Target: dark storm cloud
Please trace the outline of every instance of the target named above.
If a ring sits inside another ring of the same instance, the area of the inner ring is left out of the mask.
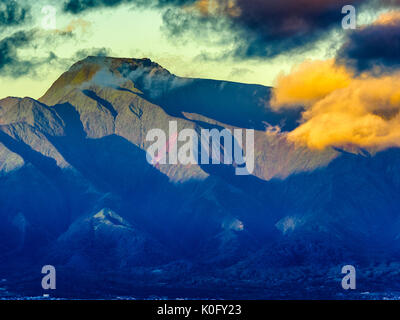
[[[237,0],[237,6],[240,10],[241,14],[236,17],[232,17],[233,22],[237,25],[241,26],[243,31],[247,35],[241,43],[239,43],[235,51],[235,55],[241,57],[273,57],[283,52],[294,49],[305,47],[319,39],[334,27],[340,27],[343,16],[342,12],[342,7],[350,3],[348,0],[282,0],[276,1],[254,0]],[[364,4],[366,0],[353,0],[351,5],[358,6]]]
[[[283,53],[293,50],[301,51],[309,49],[317,40],[321,39],[335,28],[340,28],[343,17],[342,8],[349,4],[348,0],[281,0],[277,1],[269,0],[203,0],[197,2],[198,12],[170,9],[164,12],[163,16],[164,26],[170,36],[181,37],[186,35],[188,39],[199,38],[214,31],[214,37],[217,33],[222,41],[230,40],[235,46],[228,55],[238,58],[271,58]],[[369,3],[372,7],[383,6],[382,3],[369,0],[352,0],[350,3],[359,10]],[[220,58],[226,58],[227,52]],[[226,36],[226,32],[230,32],[230,36]]]
[[[64,4],[63,8],[65,12],[76,14],[92,9],[108,7],[115,7],[122,4],[133,4],[139,7],[145,8],[150,7],[156,8],[160,8],[168,6],[175,6],[180,7],[184,5],[196,3],[196,0],[66,0]]]
[[[295,49],[300,50],[306,49],[324,36],[334,28],[340,28],[343,17],[342,10],[343,6],[351,4],[356,8],[358,13],[365,9],[370,11],[386,8],[400,8],[400,0],[294,0],[267,1],[263,0],[237,0],[236,4],[242,14],[231,18],[235,25],[241,26],[242,35],[233,54],[239,57],[273,57],[281,53]],[[367,69],[377,65],[392,66],[400,63],[400,23],[389,25],[372,25],[366,28],[359,28],[348,36],[348,40],[342,49],[339,55],[341,59],[348,59],[347,64],[351,64],[359,70]]]
[[[176,12],[171,9],[163,14],[164,23],[170,35],[187,35],[192,36],[206,33],[212,28],[220,34],[221,25],[231,32],[231,38],[234,43],[234,48],[229,55],[239,58],[270,58],[291,50],[306,50],[314,43],[334,28],[340,28],[343,17],[342,7],[349,4],[349,0],[281,0],[277,1],[267,0],[238,0],[234,1],[224,0],[204,0],[200,3],[207,3],[202,8],[197,16],[192,13]],[[353,6],[360,7],[371,1],[367,0],[354,0],[350,2]],[[207,12],[207,6],[210,8],[218,2],[217,16],[211,10]],[[216,23],[218,19],[223,22]]]
[[[0,3],[0,27],[13,26],[22,24],[27,21],[30,15],[30,8],[27,6],[23,6],[16,1],[12,0],[2,0]]]
[[[372,25],[356,31],[352,32],[345,43],[339,51],[337,59],[339,63],[343,63],[359,72],[374,69],[375,72],[381,72],[388,71],[391,69],[400,67],[400,20],[396,24],[378,25]]]

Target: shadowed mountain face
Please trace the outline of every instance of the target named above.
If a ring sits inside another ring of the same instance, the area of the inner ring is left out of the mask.
[[[110,297],[118,295],[145,297],[151,296],[225,298],[304,297],[305,292],[313,297],[336,297],[340,290],[341,266],[351,263],[366,271],[359,283],[360,291],[398,290],[392,280],[398,273],[400,222],[398,211],[400,207],[400,150],[392,149],[373,155],[335,150],[314,151],[288,142],[285,131],[296,127],[301,110],[276,114],[269,106],[270,88],[212,80],[178,78],[150,60],[90,57],[75,64],[59,78],[39,101],[28,98],[8,98],[0,101],[0,215],[3,222],[0,226],[0,276],[8,281],[9,295],[42,295],[39,289],[41,265],[55,265],[59,275],[57,295],[63,297]],[[169,121],[177,121],[179,129],[243,128],[255,130],[255,170],[251,176],[236,176],[232,165],[150,165],[146,159],[146,151],[150,144],[145,138],[149,131],[158,127],[168,133]],[[265,130],[271,126],[280,126],[281,131]],[[373,278],[375,287],[367,287]],[[380,273],[390,274],[385,278],[379,277]]]

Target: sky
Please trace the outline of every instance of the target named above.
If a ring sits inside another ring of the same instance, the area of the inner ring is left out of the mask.
[[[332,24],[340,27],[341,19],[340,11],[334,23],[327,23],[326,35],[307,43],[307,39],[302,40],[305,46],[288,47],[273,38],[280,35],[271,34],[270,39],[254,39],[253,43],[274,41],[277,47],[282,47],[276,52],[263,52],[257,53],[235,52],[247,36],[237,25],[243,23],[245,28],[249,21],[232,21],[231,14],[226,6],[234,6],[234,1],[216,0],[205,1],[183,0],[68,0],[59,1],[51,0],[40,0],[35,2],[22,0],[0,0],[0,98],[8,96],[29,96],[38,99],[62,73],[68,69],[70,65],[88,55],[105,54],[116,57],[149,58],[158,63],[176,75],[187,77],[208,78],[269,85],[273,85],[275,77],[281,72],[287,72],[296,64],[307,58],[324,58],[334,54],[332,48],[343,35],[343,30],[330,28]],[[10,47],[8,39],[18,32],[32,33],[32,38]],[[49,5],[56,9],[55,20],[51,20],[48,11],[41,11]],[[258,22],[261,30],[268,27]],[[252,2],[275,2],[256,0]],[[263,19],[262,15],[254,20]],[[251,12],[252,8],[244,8]]]
[[[321,149],[333,145],[355,144],[362,147],[380,149],[399,145],[400,136],[400,0],[162,0],[38,0],[34,2],[25,0],[0,0],[0,98],[14,96],[39,98],[61,74],[73,64],[89,55],[137,58],[149,58],[178,76],[217,79],[274,86],[272,105],[275,109],[304,107],[301,125],[289,134],[289,138],[313,148]],[[355,28],[344,28],[342,22],[349,12],[341,12],[344,5],[353,5],[357,15]]]

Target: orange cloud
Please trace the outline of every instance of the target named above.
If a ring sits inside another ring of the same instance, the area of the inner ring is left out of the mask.
[[[202,15],[206,16],[216,14],[225,14],[231,17],[235,17],[240,16],[241,12],[240,8],[236,5],[236,0],[199,0],[195,3],[194,8],[198,10]]]
[[[90,22],[79,18],[80,19],[75,19],[73,20],[65,27],[64,28],[55,30],[56,33],[60,33],[63,34],[67,33],[71,33],[78,29],[79,27],[82,31],[83,32],[87,32],[87,31],[91,24]]]
[[[390,12],[385,12],[380,15],[375,21],[373,24],[376,25],[398,25],[400,22],[400,11],[388,11]]]
[[[306,61],[294,68],[289,75],[280,74],[275,82],[275,88],[271,104],[273,108],[277,109],[283,107],[289,108],[301,105],[307,107],[326,96],[337,89],[343,88],[349,85],[351,81],[351,76],[345,67],[335,65],[334,59],[324,61]]]
[[[381,150],[389,147],[400,146],[400,72],[395,72],[391,74],[379,77],[364,74],[359,77],[354,77],[341,66],[336,66],[332,60],[325,61],[306,62],[295,69],[293,73],[286,76],[281,75],[278,79],[273,99],[273,106],[279,109],[301,104],[306,107],[300,126],[288,134],[288,139],[297,143],[305,144],[311,149],[323,149],[330,146],[344,147],[350,145]]]

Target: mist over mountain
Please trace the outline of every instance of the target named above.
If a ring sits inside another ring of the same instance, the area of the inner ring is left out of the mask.
[[[339,297],[342,266],[351,263],[360,268],[359,292],[379,292],[398,291],[396,280],[400,250],[400,150],[393,148],[378,153],[356,148],[328,148],[319,152],[287,140],[287,133],[299,125],[302,109],[276,112],[270,107],[271,87],[202,79],[180,78],[149,59],[126,59],[103,57],[89,57],[76,63],[56,81],[40,100],[10,97],[0,101],[0,263],[0,277],[7,280],[7,295],[40,295],[40,268],[45,264],[55,265],[60,278],[56,294],[63,297],[153,296],[227,298],[275,297],[277,292],[286,298],[323,297]],[[255,130],[255,169],[251,176],[235,176],[233,165],[150,165],[146,159],[146,151],[150,144],[146,139],[146,133],[155,128],[168,132],[170,121],[177,121],[179,129],[243,128]]]

